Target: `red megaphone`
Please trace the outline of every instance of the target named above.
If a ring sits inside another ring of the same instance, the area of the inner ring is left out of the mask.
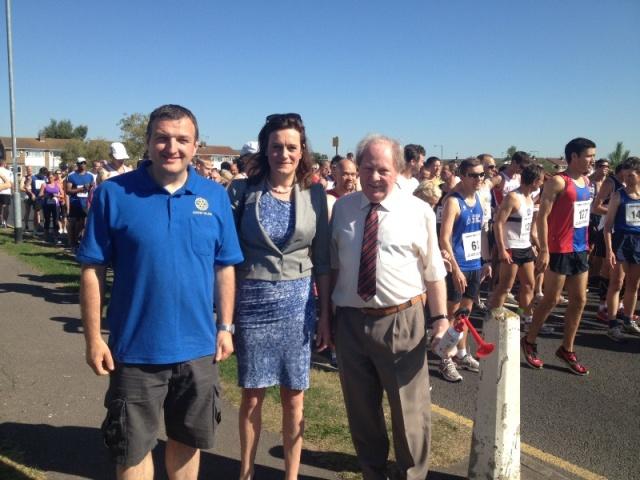
[[[475,328],[471,323],[467,315],[462,315],[461,317],[467,326],[469,331],[472,335],[478,347],[476,351],[477,358],[482,358],[488,356],[493,352],[495,348],[494,344],[486,342],[480,335]]]

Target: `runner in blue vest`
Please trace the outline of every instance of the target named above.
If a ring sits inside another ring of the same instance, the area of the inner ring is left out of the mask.
[[[625,179],[626,187],[619,190],[613,194],[610,200],[604,226],[604,240],[606,248],[606,265],[614,269],[620,263],[625,274],[624,283],[625,291],[630,295],[625,295],[624,300],[623,314],[619,315],[623,322],[621,326],[615,316],[618,311],[619,295],[622,285],[622,281],[617,282],[611,281],[607,294],[607,310],[609,314],[609,324],[608,337],[617,342],[626,341],[623,332],[640,335],[640,328],[633,316],[637,300],[636,293],[640,284],[640,158],[632,157],[625,162],[627,173]]]
[[[450,321],[454,318],[454,312],[460,308],[473,309],[473,299],[477,296],[482,277],[490,275],[491,265],[486,262],[483,271],[482,237],[483,209],[478,193],[483,182],[485,173],[482,164],[478,159],[472,158],[462,161],[459,170],[461,181],[456,188],[445,200],[440,235],[440,247],[451,259],[452,270],[447,276],[447,308]],[[460,382],[463,378],[458,372],[456,366],[475,372],[479,372],[479,363],[466,349],[466,334],[458,345],[458,350],[454,358],[455,362],[448,358],[441,359],[440,371],[445,381]],[[434,346],[439,340],[436,335]],[[484,258],[488,258],[487,252]]]

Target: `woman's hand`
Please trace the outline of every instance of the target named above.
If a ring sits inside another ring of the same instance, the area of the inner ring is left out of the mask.
[[[508,250],[504,249],[500,249],[498,253],[499,258],[500,262],[504,262],[508,264],[512,264],[513,262],[512,258]]]

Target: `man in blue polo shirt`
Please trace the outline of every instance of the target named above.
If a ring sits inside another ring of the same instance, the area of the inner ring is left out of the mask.
[[[235,289],[234,265],[243,260],[227,195],[222,187],[199,176],[190,165],[197,148],[198,130],[196,119],[190,111],[177,105],[165,105],[152,112],[147,128],[147,145],[150,159],[133,172],[120,175],[101,184],[95,192],[86,231],[76,259],[82,264],[81,285],[81,306],[86,344],[86,360],[97,375],[111,375],[105,402],[107,416],[103,424],[104,439],[117,466],[118,479],[153,479],[153,464],[151,454],[163,414],[168,438],[164,463],[171,478],[197,479],[200,448],[212,448],[214,428],[220,418],[217,397],[217,362],[226,359],[233,352],[232,319]],[[108,345],[103,341],[100,331],[102,280],[107,264],[113,267],[114,279],[107,316],[110,332]],[[216,295],[217,325],[213,321],[214,291]]]
[[[70,202],[69,219],[69,228],[68,232],[69,240],[69,246],[72,250],[76,249],[81,234],[85,226],[86,214],[88,207],[88,198],[92,188],[96,185],[93,175],[87,171],[87,160],[83,157],[78,157],[76,163],[76,171],[72,173],[67,177],[66,188],[66,192],[69,197]]]

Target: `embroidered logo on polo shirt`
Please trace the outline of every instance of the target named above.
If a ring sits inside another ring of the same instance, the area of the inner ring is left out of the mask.
[[[196,209],[192,213],[193,215],[208,216],[213,216],[212,212],[208,211],[209,207],[208,201],[202,197],[196,197],[195,201],[195,205]]]
[[[206,199],[201,197],[197,197],[195,200],[195,204],[196,208],[200,211],[204,211],[208,210],[209,205]]]

